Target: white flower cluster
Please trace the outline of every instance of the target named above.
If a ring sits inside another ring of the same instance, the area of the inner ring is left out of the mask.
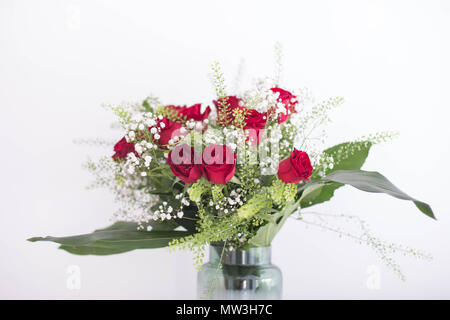
[[[151,220],[152,216],[150,209],[153,206],[158,202],[159,198],[155,195],[151,195],[145,186],[145,182],[138,177],[134,179],[128,179],[122,184],[114,184],[113,190],[116,196],[116,200],[121,204],[121,208],[113,215],[115,220],[138,222],[137,223],[141,226]]]
[[[203,121],[196,121],[192,119],[191,119],[187,121],[185,125],[188,130],[189,131],[193,131],[202,132],[208,127],[209,121],[208,119],[204,119]],[[187,130],[183,128],[182,130],[186,131]],[[183,131],[182,132],[183,134]]]
[[[231,128],[223,128],[223,135],[225,138],[225,144],[231,148],[235,153],[239,147],[243,147],[245,145],[247,137],[246,133],[241,129],[237,129],[233,127],[229,127]]]
[[[204,141],[206,145],[211,144],[223,144],[224,142],[224,138],[223,131],[219,129],[217,129],[209,128],[208,130],[204,132],[203,137],[203,141]]]
[[[175,199],[176,199],[180,200],[181,204],[180,208],[176,210],[170,205],[165,201],[163,201],[161,205],[159,205],[158,209],[152,214],[151,219],[157,221],[171,220],[173,218],[179,218],[179,219],[183,218],[184,213],[182,209],[183,209],[183,206],[187,206],[189,205],[189,201],[184,197],[183,193],[182,193],[175,195]]]
[[[233,127],[235,126],[231,126],[227,128],[226,127],[216,128],[210,128],[204,132],[203,136],[203,140],[206,145],[211,144],[215,144],[219,145],[224,144],[230,147],[234,152],[240,147],[245,145],[247,138],[247,134],[241,129]]]
[[[208,204],[209,204],[210,207],[214,207],[215,210],[222,212],[225,214],[233,213],[234,212],[240,207],[246,203],[247,199],[244,192],[241,188],[237,188],[237,189],[231,191],[229,195],[224,197],[221,201],[215,204],[214,203],[214,202],[211,198]]]
[[[320,152],[315,152],[311,154],[309,154],[312,165],[315,169],[320,178],[326,175],[327,170],[330,170],[334,168],[334,158],[331,156],[326,156],[324,153]]]
[[[279,94],[271,91],[273,84],[272,80],[268,78],[256,79],[254,88],[245,92],[242,97],[242,104],[248,107],[256,110],[261,113],[264,113],[271,109],[282,109],[283,113],[285,111],[283,103],[278,103]]]
[[[172,219],[174,210],[172,206],[168,205],[169,204],[165,201],[163,201],[161,205],[159,205],[158,209],[154,211],[153,215],[151,217],[152,220],[159,220],[164,221],[165,219],[170,220]]]
[[[154,143],[146,140],[142,140],[138,142],[134,142],[135,153],[131,152],[127,154],[126,160],[123,165],[123,173],[126,174],[133,175],[139,167],[149,168],[154,157],[154,150],[159,147]],[[135,141],[136,137],[135,131],[129,131],[126,136],[127,142],[131,142]],[[142,171],[140,174],[144,177],[147,175],[146,171]]]
[[[257,111],[261,113],[265,113],[270,110],[273,117],[273,119],[277,119],[281,114],[286,114],[287,111],[284,103],[280,101],[279,92],[274,92],[270,89],[273,88],[273,79],[267,78],[257,79],[253,89],[245,92],[242,97],[242,104]],[[299,100],[293,97],[290,102],[293,104]],[[297,106],[293,106],[295,110]]]
[[[258,147],[259,149],[259,164],[261,171],[261,175],[271,175],[276,173],[278,168],[278,164],[280,161],[280,144],[282,145],[285,141],[279,126],[274,126],[265,132],[267,138],[262,139]]]

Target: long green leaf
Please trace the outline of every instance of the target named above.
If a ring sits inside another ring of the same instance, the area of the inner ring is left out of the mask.
[[[324,176],[338,170],[356,170],[361,168],[365,161],[369,153],[372,143],[369,141],[358,141],[356,142],[347,142],[336,145],[323,151],[324,157],[332,157],[334,160],[334,166],[331,168],[320,168],[319,170],[315,170],[311,178],[312,181],[320,180],[319,171],[322,171]],[[330,200],[334,195],[334,191],[344,185],[343,184],[337,183],[326,183],[328,184],[314,185],[314,193],[309,193],[308,196],[301,195],[301,207],[304,208],[312,206]]]
[[[300,198],[300,203],[302,208],[310,207],[311,206],[328,201],[334,196],[334,191],[344,185],[339,183],[326,182],[328,183],[321,182],[317,182],[310,183],[306,185],[302,188],[303,191]]]
[[[377,193],[384,193],[403,200],[409,200],[413,202],[420,211],[432,218],[436,219],[430,206],[427,204],[411,197],[399,189],[394,185],[385,177],[381,174],[377,172],[372,172],[360,170],[339,170],[331,173],[321,180],[327,182],[327,181],[350,185],[363,191]]]
[[[85,255],[105,255],[121,253],[138,249],[159,248],[166,247],[172,240],[192,234],[186,231],[155,231],[153,230],[149,231],[137,230],[137,224],[130,222],[118,222],[106,228],[97,230],[89,234],[63,237],[34,237],[27,240],[32,242],[39,241],[52,241],[60,244],[59,248],[74,254]]]

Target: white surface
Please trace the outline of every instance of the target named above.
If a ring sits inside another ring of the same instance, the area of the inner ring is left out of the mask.
[[[0,276],[0,298],[195,298],[195,273],[189,253],[172,254],[165,250],[139,251],[108,257],[76,256],[58,250],[52,243],[28,243],[24,239],[37,235],[65,235],[83,233],[106,225],[114,206],[107,191],[88,191],[84,189],[91,176],[80,167],[86,157],[112,151],[73,145],[72,139],[98,137],[119,139],[122,133],[110,130],[111,115],[99,107],[102,102],[111,103],[140,99],[152,92],[168,103],[186,104],[211,101],[213,92],[207,76],[211,61],[220,60],[231,81],[241,57],[245,58],[247,79],[271,73],[273,69],[273,45],[277,40],[283,44],[285,56],[285,85],[294,88],[308,86],[320,97],[343,95],[347,102],[336,114],[330,132],[330,145],[368,133],[387,129],[400,131],[400,138],[374,148],[365,166],[366,170],[379,170],[408,193],[431,204],[438,218],[436,222],[419,213],[412,204],[381,195],[368,194],[348,188],[339,190],[332,202],[316,209],[323,212],[358,214],[370,223],[375,233],[384,239],[409,245],[433,253],[434,261],[426,262],[400,257],[399,261],[408,279],[405,283],[397,279],[367,247],[303,225],[293,220],[288,222],[273,244],[273,261],[283,269],[285,283],[284,298],[450,298],[450,223],[448,198],[450,142],[449,107],[449,74],[450,5],[448,1],[180,1],[14,1],[0,0],[0,133],[1,137],[0,228],[1,243]],[[366,270],[371,265],[380,265],[381,285],[379,290],[368,290]],[[80,266],[81,286],[79,290],[69,290],[66,285],[70,265]]]

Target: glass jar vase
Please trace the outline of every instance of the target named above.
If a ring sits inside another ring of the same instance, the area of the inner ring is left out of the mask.
[[[239,249],[231,250],[224,248],[222,244],[211,244],[209,251],[209,262],[203,265],[201,270],[198,272],[197,285],[197,295],[199,299],[240,299],[244,300],[273,299],[281,299],[282,291],[282,275],[280,269],[271,263],[271,247],[253,247],[246,250]]]

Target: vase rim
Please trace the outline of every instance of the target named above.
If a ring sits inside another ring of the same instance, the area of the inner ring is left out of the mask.
[[[271,263],[271,246],[251,247],[247,249],[241,249],[239,248],[231,250],[227,248],[223,248],[223,243],[216,243],[210,245],[210,261],[219,262],[220,258],[222,264],[227,265],[249,265],[247,266],[256,265],[262,265]],[[223,251],[221,250],[226,249]]]
[[[231,250],[233,251],[238,250],[245,251],[256,248],[271,248],[271,245],[266,245],[268,246],[253,246],[246,248],[248,249],[238,248]],[[208,245],[212,246],[217,247],[223,247],[224,243],[222,242],[212,242]]]

